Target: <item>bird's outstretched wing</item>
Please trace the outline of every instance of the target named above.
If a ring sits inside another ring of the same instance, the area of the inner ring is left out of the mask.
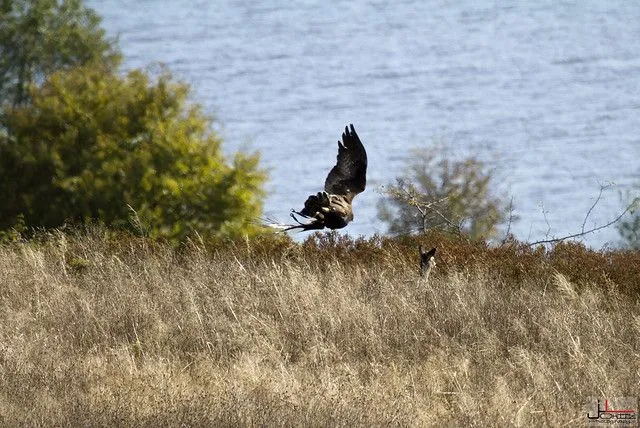
[[[351,201],[355,195],[365,190],[366,184],[367,154],[365,150],[352,124],[351,123],[350,128],[345,127],[345,131],[342,135],[342,141],[338,142],[338,148],[337,163],[330,171],[326,179],[324,188],[326,192],[330,194],[343,195]]]

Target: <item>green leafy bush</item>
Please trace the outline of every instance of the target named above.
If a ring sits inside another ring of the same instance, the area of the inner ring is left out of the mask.
[[[188,102],[189,87],[174,81],[166,71],[155,79],[138,69],[122,77],[100,67],[86,66],[52,73],[40,86],[31,86],[30,103],[6,108],[2,120],[8,134],[0,139],[0,229],[11,227],[22,212],[28,226],[58,227],[66,222],[83,223],[97,219],[109,225],[128,224],[133,209],[149,235],[180,239],[193,231],[206,235],[232,236],[252,232],[252,219],[260,215],[265,173],[258,168],[259,155],[237,153],[231,162],[225,159],[221,150],[221,141],[211,130],[211,120],[202,114],[198,106]]]

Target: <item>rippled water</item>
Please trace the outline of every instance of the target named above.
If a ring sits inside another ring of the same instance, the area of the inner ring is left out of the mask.
[[[377,188],[399,174],[410,147],[427,147],[435,140],[446,140],[454,157],[476,154],[500,170],[498,190],[512,196],[520,221],[511,228],[521,239],[542,239],[546,233],[561,235],[579,230],[587,212],[598,193],[600,183],[615,182],[618,187],[605,193],[586,225],[606,222],[622,210],[618,191],[629,189],[639,176],[640,134],[640,3],[623,1],[451,2],[409,0],[395,3],[369,0],[330,2],[229,1],[91,0],[86,3],[102,15],[108,34],[118,35],[128,68],[146,66],[159,60],[194,88],[194,98],[220,121],[226,150],[260,149],[264,165],[271,169],[266,214],[285,220],[290,208],[300,208],[307,195],[320,189],[336,155],[336,142],[344,125],[353,121],[369,153],[369,188],[354,201],[355,220],[348,229],[352,235],[384,232],[384,225],[376,220]],[[585,240],[592,246],[617,242],[617,231],[610,229]]]

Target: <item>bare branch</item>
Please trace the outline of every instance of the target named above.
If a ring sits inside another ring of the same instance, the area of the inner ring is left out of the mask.
[[[588,218],[595,207],[601,198],[602,195],[604,190],[612,186],[611,185],[611,184],[604,185],[600,184],[600,188],[599,193],[596,199],[592,205],[589,209],[584,219],[581,230],[581,233],[585,233],[585,226]]]
[[[438,209],[436,207],[449,199],[449,195],[434,201],[421,201],[415,189],[411,186],[408,190],[404,181],[398,180],[398,192],[388,191],[386,192],[389,194],[404,201],[408,205],[414,207],[420,215],[422,220],[422,231],[423,233],[432,228],[427,226],[429,215],[433,213],[438,217],[458,235],[463,236],[460,224],[456,224]]]
[[[611,221],[606,224],[588,230],[558,238],[542,240],[526,244],[530,246],[560,242],[565,240],[584,236],[591,233],[604,229],[618,222],[630,211],[638,204],[638,199],[636,199],[627,206],[623,212]]]
[[[439,216],[445,223],[446,224],[454,230],[458,235],[463,236],[461,223],[457,224],[455,224],[450,220],[443,214],[438,210],[434,208],[430,208],[433,212]]]
[[[547,230],[545,233],[545,237],[549,237],[550,235],[551,227],[547,217],[547,212],[544,208],[544,203],[541,202],[543,217],[547,226]]]

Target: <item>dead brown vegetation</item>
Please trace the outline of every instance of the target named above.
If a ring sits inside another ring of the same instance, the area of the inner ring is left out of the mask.
[[[640,378],[639,251],[593,251],[572,243],[559,244],[549,251],[513,242],[498,248],[434,234],[416,238],[378,238],[354,240],[335,234],[318,235],[301,244],[269,236],[246,241],[188,244],[178,250],[161,243],[100,230],[73,234],[51,233],[30,241],[0,246],[0,426],[344,426],[552,426],[584,423],[583,405],[588,396],[637,396]],[[437,267],[426,284],[419,281],[418,243],[438,248]]]

